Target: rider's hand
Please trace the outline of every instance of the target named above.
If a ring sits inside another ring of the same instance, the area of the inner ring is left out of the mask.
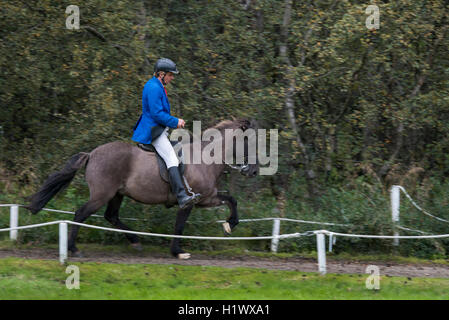
[[[178,128],[184,128],[185,124],[185,121],[184,120],[179,118],[178,121],[177,129]]]

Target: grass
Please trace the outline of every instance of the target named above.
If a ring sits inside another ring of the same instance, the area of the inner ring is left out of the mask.
[[[379,290],[370,290],[365,287],[366,275],[342,275],[330,274],[323,276],[313,273],[242,268],[229,269],[217,267],[185,266],[174,265],[116,264],[85,262],[72,263],[80,270],[80,289],[66,289],[67,269],[56,261],[7,258],[0,260],[0,300],[9,299],[116,299],[201,300],[224,299],[235,300],[322,299],[449,299],[449,279],[389,277],[381,277]]]

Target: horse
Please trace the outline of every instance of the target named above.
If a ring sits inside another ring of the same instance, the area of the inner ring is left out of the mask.
[[[34,214],[38,212],[58,193],[65,189],[71,182],[79,169],[85,168],[85,180],[88,185],[90,193],[90,199],[75,212],[74,222],[82,223],[106,204],[104,218],[116,228],[127,230],[132,230],[119,219],[119,210],[124,196],[128,197],[140,203],[150,205],[165,204],[168,208],[177,204],[176,197],[171,193],[169,184],[161,178],[155,153],[142,150],[137,146],[122,141],[114,141],[97,147],[89,153],[81,152],[72,156],[61,170],[50,175],[37,192],[29,197],[30,205],[24,206]],[[178,210],[174,230],[174,235],[182,235],[185,224],[194,206],[199,207],[214,207],[226,204],[230,210],[230,215],[223,226],[225,234],[229,235],[239,222],[237,207],[237,201],[230,195],[219,194],[217,188],[220,177],[228,165],[223,152],[221,161],[207,164],[202,161],[198,164],[190,163],[184,164],[184,175],[194,193],[200,193],[201,197],[198,202],[186,208]],[[224,120],[212,127],[205,130],[216,129],[223,137],[226,129],[241,129],[243,133],[249,129],[254,129],[257,125],[254,120],[240,119]],[[71,225],[68,242],[68,249],[73,257],[83,256],[75,244],[79,229],[79,225]],[[247,155],[245,163],[232,167],[239,170],[242,175],[253,178],[258,172],[258,160],[253,163],[247,163]],[[170,250],[171,254],[180,259],[190,259],[190,254],[182,250],[179,238],[174,238],[171,243]],[[125,234],[132,247],[138,250],[143,250],[138,235]],[[183,150],[189,149],[193,151],[193,143],[190,139],[190,143],[183,144]],[[206,147],[206,142],[200,141],[201,151]],[[248,141],[245,139],[244,150],[248,153]],[[214,139],[210,144],[219,143]]]

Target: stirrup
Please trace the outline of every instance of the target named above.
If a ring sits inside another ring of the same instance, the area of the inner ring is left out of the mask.
[[[198,193],[194,193],[192,189],[188,183],[188,182],[184,175],[182,176],[186,187],[189,194],[190,193],[193,197],[198,198],[202,197],[200,196],[202,195]]]
[[[191,196],[186,196],[189,198],[186,202],[181,204],[181,203],[178,202],[179,207],[182,209],[183,209],[190,206],[190,205],[194,205],[199,202],[201,194],[195,194]],[[185,197],[184,199],[186,199]]]

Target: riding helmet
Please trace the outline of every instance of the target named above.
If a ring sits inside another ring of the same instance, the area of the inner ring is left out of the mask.
[[[167,58],[160,58],[162,59],[158,59],[154,67],[154,73],[156,73],[160,71],[169,72],[171,72],[175,74],[179,74],[179,70],[177,68],[175,63],[171,60]]]

